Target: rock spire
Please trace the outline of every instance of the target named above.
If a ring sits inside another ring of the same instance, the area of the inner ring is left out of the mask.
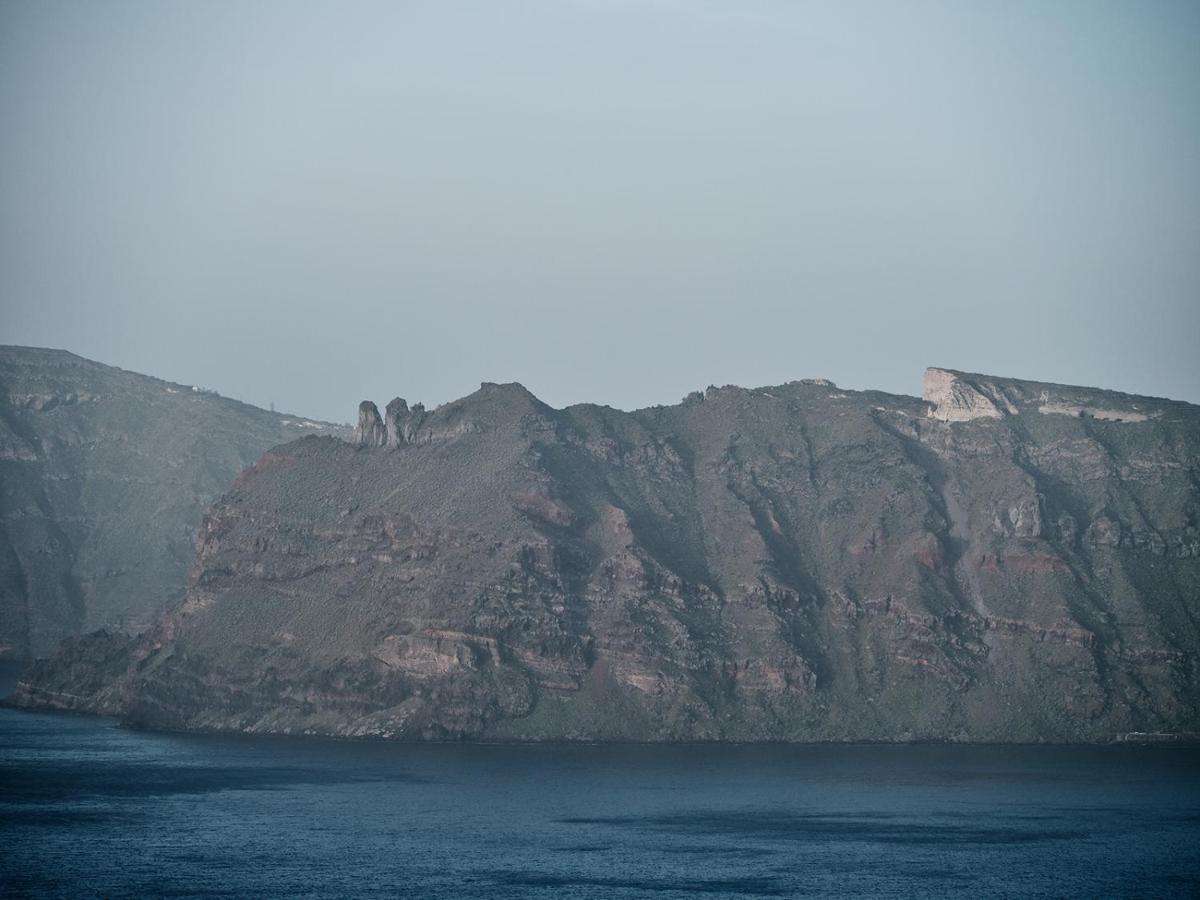
[[[353,443],[357,445],[370,446],[384,446],[386,439],[386,432],[376,404],[368,399],[360,402],[358,423],[354,431]]]

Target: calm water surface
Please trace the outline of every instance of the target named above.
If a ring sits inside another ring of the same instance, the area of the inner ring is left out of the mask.
[[[1200,752],[1182,747],[1021,748],[913,746],[721,747],[384,745],[326,741],[178,736],[127,731],[101,719],[0,711],[0,895],[80,897],[190,896],[576,898],[871,896],[1195,896],[1200,894]]]

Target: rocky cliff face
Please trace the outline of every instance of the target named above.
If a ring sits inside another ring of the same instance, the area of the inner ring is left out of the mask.
[[[387,436],[384,423],[379,414],[377,406],[371,401],[363,401],[359,406],[358,422],[353,432],[352,441],[354,445],[376,447],[385,445]]]
[[[202,513],[242,470],[273,445],[310,433],[348,432],[323,423],[272,413],[200,390],[98,364],[66,352],[18,347],[0,347],[0,661],[47,654],[64,636],[98,628],[142,630],[183,596]]]
[[[186,600],[136,640],[107,634],[83,639],[33,669],[12,702],[111,713],[139,723],[183,728],[417,738],[707,740],[1106,740],[1128,731],[1195,731],[1200,721],[1200,407],[1094,390],[930,370],[925,399],[843,390],[819,380],[762,389],[710,388],[677,405],[626,413],[595,405],[552,410],[517,385],[491,385],[409,422],[406,404],[390,404],[382,435],[354,443],[309,437],[269,452],[207,513]]]
[[[394,448],[413,442],[418,430],[423,423],[426,414],[423,404],[417,403],[410,409],[404,399],[397,397],[388,403],[386,410],[386,446]]]

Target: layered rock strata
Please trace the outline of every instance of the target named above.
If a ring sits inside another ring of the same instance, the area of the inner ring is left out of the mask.
[[[0,663],[48,654],[66,636],[102,627],[117,631],[142,631],[182,598],[203,512],[241,472],[271,447],[306,434],[348,434],[350,429],[260,409],[194,386],[178,384],[110,367],[62,351],[23,347],[0,347]]]
[[[96,635],[37,665],[17,691],[17,705],[104,712],[143,724],[176,728],[424,739],[1105,741],[1129,732],[1200,731],[1200,409],[1186,403],[932,369],[922,398],[843,390],[819,379],[754,390],[715,386],[678,404],[628,413],[590,404],[552,410],[518,385],[494,385],[426,414],[404,439],[405,406],[390,404],[384,433],[356,447],[332,438],[307,438],[272,450],[208,511],[186,599],[138,639]],[[1060,406],[1113,414],[1061,413]]]

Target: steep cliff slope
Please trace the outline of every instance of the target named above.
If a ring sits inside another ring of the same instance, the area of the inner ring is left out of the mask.
[[[1130,730],[1197,730],[1200,701],[1200,407],[1109,392],[929,370],[924,399],[842,390],[821,380],[761,389],[711,388],[674,406],[626,413],[591,405],[553,411],[517,385],[494,385],[431,412],[394,400],[383,417],[365,402],[353,444],[331,438],[304,438],[265,455],[207,514],[186,600],[136,640],[107,634],[81,639],[33,669],[12,702],[110,713],[145,724],[184,728],[421,738],[707,740],[1106,740]]]
[[[347,433],[337,427],[273,413],[206,392],[95,363],[63,351],[0,346],[0,659],[18,659],[49,652],[63,636],[102,627],[142,630],[182,596],[203,512],[243,468],[272,446],[314,431]]]

